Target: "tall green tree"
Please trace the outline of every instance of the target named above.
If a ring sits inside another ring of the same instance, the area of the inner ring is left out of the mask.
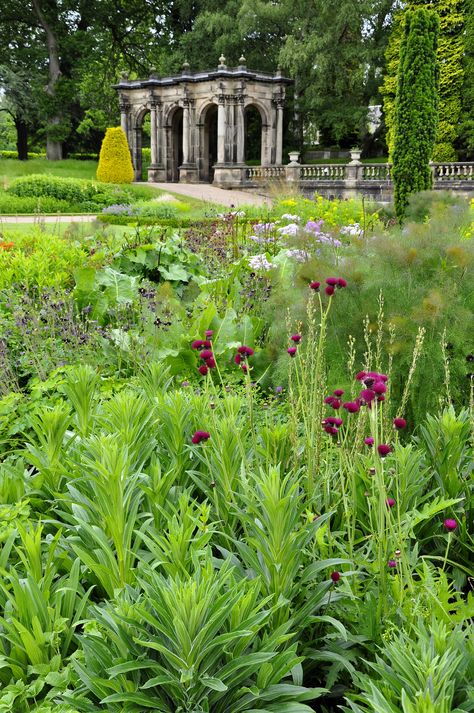
[[[465,28],[464,41],[465,47],[463,67],[464,69],[464,79],[462,91],[462,105],[460,135],[460,147],[465,157],[471,160],[474,158],[474,0],[465,0],[464,10],[465,16]]]
[[[469,3],[473,0],[405,0],[402,7],[395,17],[386,56],[386,70],[382,88],[385,122],[387,129],[387,141],[390,157],[393,153],[394,143],[395,98],[399,69],[400,46],[406,14],[417,9],[424,8],[436,11],[440,19],[440,30],[437,50],[440,70],[440,85],[439,120],[433,157],[434,161],[455,161],[457,157],[455,145],[459,133],[463,88],[463,59],[465,50],[470,51],[464,31],[465,13],[465,2]]]
[[[395,187],[395,206],[397,215],[400,220],[404,218],[410,194],[428,189],[432,186],[432,175],[429,163],[432,157],[438,122],[438,99],[439,77],[437,54],[437,47],[439,27],[439,18],[436,13],[425,9],[419,9],[406,14],[400,52],[400,63],[395,110],[394,150],[393,155],[393,176]]]

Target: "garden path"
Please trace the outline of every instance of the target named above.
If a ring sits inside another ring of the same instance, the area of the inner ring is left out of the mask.
[[[208,184],[190,184],[168,183],[150,183],[146,184],[165,191],[219,204],[228,207],[238,207],[244,205],[251,205],[260,206],[271,205],[272,201],[268,196],[263,195],[252,192],[247,192],[239,190],[227,190]]]

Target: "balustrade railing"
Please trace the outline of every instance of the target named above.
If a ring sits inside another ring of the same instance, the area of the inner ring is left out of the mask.
[[[474,181],[474,164],[465,162],[454,162],[452,163],[433,163],[432,167],[435,181]]]
[[[353,188],[355,183],[363,188],[366,182],[378,183],[389,188],[393,178],[392,173],[392,164],[386,163],[354,163],[344,164],[303,164],[291,163],[286,166],[262,166],[246,167],[246,177],[248,182],[263,181],[270,181],[278,179],[285,179],[291,182],[339,182]],[[433,174],[434,183],[439,186],[456,182],[471,182],[474,191],[474,163],[464,162],[455,162],[451,163],[430,163]]]
[[[266,179],[264,180],[271,179],[285,178],[285,166],[257,166],[253,167],[248,167],[246,171],[247,180],[252,181]]]
[[[343,164],[313,164],[309,165],[301,165],[300,172],[300,180],[345,180],[345,170],[346,166]]]

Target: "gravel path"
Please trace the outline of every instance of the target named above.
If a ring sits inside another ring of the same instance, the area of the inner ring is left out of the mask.
[[[168,192],[187,196],[204,201],[216,203],[229,207],[238,207],[244,205],[266,206],[272,203],[271,199],[264,195],[260,195],[254,192],[248,192],[237,190],[225,190],[209,184],[151,183],[146,184]]]

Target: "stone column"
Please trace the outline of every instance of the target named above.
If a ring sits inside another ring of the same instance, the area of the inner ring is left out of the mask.
[[[189,113],[190,111],[189,105],[189,101],[185,99],[183,107],[183,166],[189,164],[189,143],[190,121]]]
[[[277,108],[276,131],[276,150],[275,161],[276,165],[282,165],[283,134],[283,102],[281,99],[277,101]]]
[[[124,100],[120,100],[120,119],[121,127],[125,134],[127,141],[129,145],[129,148],[132,152],[131,139],[129,128],[129,112],[131,107],[129,103]]]
[[[237,148],[236,159],[238,164],[245,164],[245,120],[244,97],[242,94],[237,97],[237,103],[236,107],[237,113],[237,131],[236,138]]]
[[[135,181],[140,181],[142,172],[142,128],[137,125],[134,129],[134,137],[133,158],[133,162],[135,173]]]
[[[156,101],[152,100],[151,103],[151,112],[150,129],[151,133],[150,137],[151,149],[151,164],[154,166],[158,164],[158,157],[157,126],[157,105]]]
[[[225,96],[220,94],[218,101],[217,139],[217,163],[221,164],[225,163],[225,151],[226,129],[226,117]]]

